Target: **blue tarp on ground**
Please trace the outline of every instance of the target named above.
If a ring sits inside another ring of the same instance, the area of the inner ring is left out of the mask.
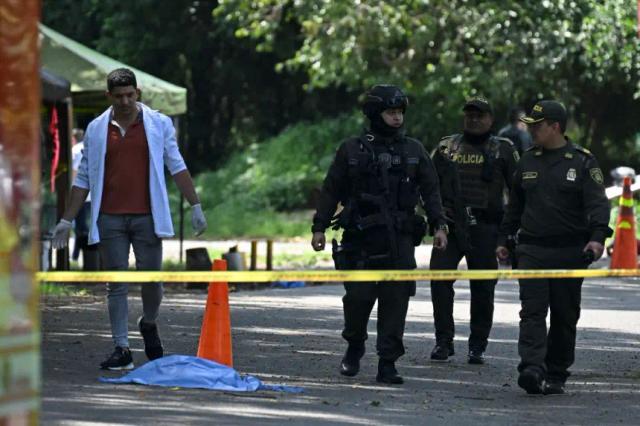
[[[252,376],[241,376],[233,368],[205,359],[191,356],[177,355],[172,355],[151,361],[119,378],[99,378],[100,382],[121,384],[126,383],[172,387],[195,388],[241,392],[247,392],[259,390],[268,390],[297,393],[302,392],[304,388],[280,385],[266,385],[257,378]]]
[[[280,289],[296,288],[305,287],[305,282],[301,281],[276,281],[271,284],[271,288],[282,288]]]

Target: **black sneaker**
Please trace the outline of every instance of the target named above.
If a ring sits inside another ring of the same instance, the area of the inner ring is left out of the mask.
[[[360,360],[365,353],[365,349],[364,345],[354,345],[350,344],[341,362],[340,369],[340,374],[345,376],[352,377],[358,374],[360,367]]]
[[[109,358],[100,364],[101,369],[116,371],[121,370],[130,370],[134,368],[132,356],[129,348],[124,348],[117,346],[114,351]]]
[[[479,349],[470,349],[468,355],[468,363],[471,364],[477,365],[481,365],[485,364],[484,351],[483,351]]]
[[[533,368],[525,368],[520,374],[518,380],[518,385],[522,388],[529,394],[542,394],[544,385],[544,379],[541,373],[537,369]]]
[[[559,381],[555,381],[551,380],[546,382],[543,389],[543,394],[546,395],[561,395],[565,393],[564,388],[564,383],[563,383]]]
[[[376,377],[376,381],[380,383],[393,384],[403,384],[403,379],[398,373],[395,367],[395,363],[392,361],[385,360],[381,358],[378,365],[378,373]]]
[[[449,362],[449,357],[455,355],[453,344],[441,343],[437,343],[431,353],[430,358],[433,362]]]
[[[138,324],[139,330],[143,338],[145,347],[145,353],[150,361],[159,358],[163,357],[163,347],[158,333],[158,329],[156,324],[150,324],[143,322],[143,317],[138,318]]]

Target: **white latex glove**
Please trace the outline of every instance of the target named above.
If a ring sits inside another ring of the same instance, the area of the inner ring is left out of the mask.
[[[206,230],[207,226],[206,219],[202,210],[201,204],[196,204],[192,206],[192,226],[195,236],[199,236]]]
[[[72,226],[72,222],[68,221],[62,218],[59,223],[55,227],[52,232],[53,235],[51,240],[52,242],[52,247],[55,249],[61,249],[67,246],[70,233]]]

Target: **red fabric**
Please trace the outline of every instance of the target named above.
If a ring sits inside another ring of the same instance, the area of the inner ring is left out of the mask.
[[[129,126],[124,137],[120,134],[120,130],[115,124],[110,124],[108,130],[103,193],[100,211],[107,214],[147,214],[151,213],[150,202],[149,175],[150,162],[148,146],[143,122],[140,120]]]
[[[58,124],[58,117],[57,108],[54,106],[51,113],[51,117],[49,127],[49,132],[52,137],[53,147],[51,166],[50,179],[50,184],[51,192],[55,192],[55,183],[57,170],[59,162],[60,148],[60,144]]]

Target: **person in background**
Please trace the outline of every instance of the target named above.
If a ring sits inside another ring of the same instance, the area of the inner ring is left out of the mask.
[[[513,143],[520,156],[533,145],[532,138],[525,123],[521,121],[521,118],[525,116],[525,112],[523,108],[516,106],[509,109],[509,124],[501,129],[498,133],[498,136],[511,140]]]
[[[75,244],[72,254],[72,259],[76,261],[79,259],[80,252],[86,250],[88,246],[88,242],[89,226],[88,222],[89,218],[91,201],[90,194],[88,194],[86,199],[78,213],[74,221]],[[73,180],[76,176],[81,162],[84,145],[83,141],[84,135],[84,130],[75,127],[72,132],[72,162]]]

